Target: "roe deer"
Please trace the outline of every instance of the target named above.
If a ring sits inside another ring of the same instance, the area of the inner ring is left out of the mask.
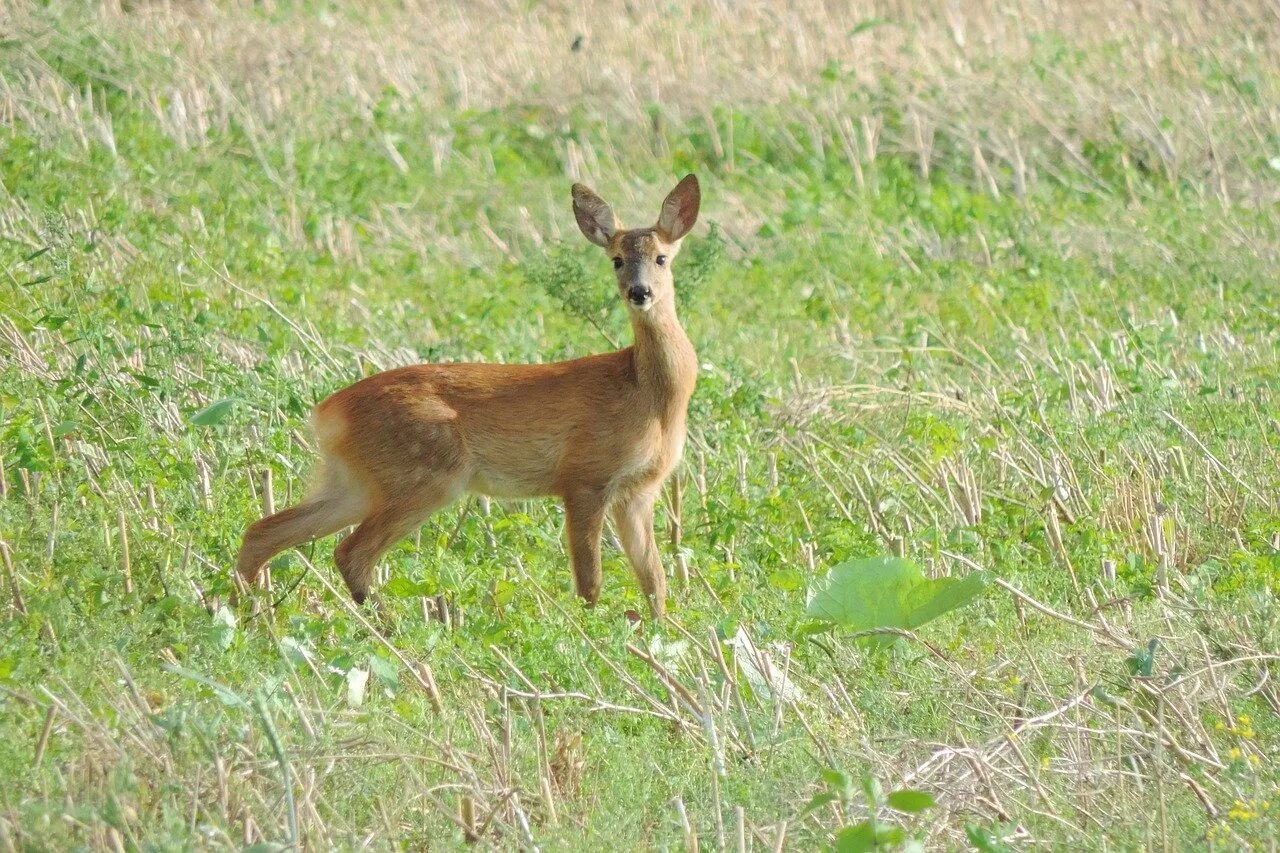
[[[661,486],[680,458],[686,434],[686,416],[698,369],[694,350],[677,318],[671,264],[698,215],[701,191],[694,175],[685,176],[666,198],[655,226],[624,231],[608,204],[581,183],[572,187],[575,218],[585,238],[609,252],[633,330],[634,345],[618,351],[546,365],[440,364],[403,367],[370,376],[330,396],[315,408],[313,422],[322,454],[318,485],[302,503],[254,523],[245,533],[236,571],[248,583],[254,582],[265,562],[280,551],[359,523],[338,546],[334,557],[355,602],[365,601],[378,557],[433,513],[466,492],[513,498],[556,496],[564,501],[569,551],[578,594],[590,605],[598,600],[601,582],[600,539],[607,511],[655,617],[663,616],[667,585],[653,531],[654,506]]]

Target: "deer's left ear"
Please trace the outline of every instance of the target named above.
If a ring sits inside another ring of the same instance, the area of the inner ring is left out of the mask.
[[[700,204],[700,188],[696,175],[690,174],[683,178],[664,200],[656,228],[660,236],[667,242],[672,243],[678,241],[689,232],[697,220]]]

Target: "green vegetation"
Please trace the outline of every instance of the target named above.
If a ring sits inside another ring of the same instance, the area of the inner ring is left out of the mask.
[[[635,4],[608,14],[548,7],[379,5],[367,16],[333,3],[259,3],[215,9],[50,3],[9,9],[0,55],[0,449],[0,849],[454,847],[472,835],[488,846],[557,849],[717,846],[864,849],[874,846],[1135,848],[1262,845],[1280,833],[1280,410],[1279,28],[1273,7],[1247,2],[1209,20],[1198,3],[1108,15],[1030,2],[993,14],[970,2],[885,18],[807,8],[780,22],[766,8]],[[675,266],[682,318],[703,362],[679,492],[660,515],[672,592],[667,623],[632,625],[625,612],[645,609],[622,554],[607,546],[602,606],[587,612],[574,597],[555,503],[457,504],[387,555],[379,613],[336,595],[331,538],[275,560],[269,593],[229,606],[229,574],[243,527],[304,489],[312,457],[305,416],[317,400],[373,370],[421,360],[560,360],[628,340],[606,259],[579,238],[568,201],[571,180],[590,182],[631,226],[651,220],[673,179],[690,170],[703,180],[703,219]],[[894,599],[893,643],[858,643],[866,621],[844,600],[848,629],[813,631],[809,593],[858,589],[868,578],[826,576],[838,564],[888,555],[906,556],[944,593],[920,614]]]

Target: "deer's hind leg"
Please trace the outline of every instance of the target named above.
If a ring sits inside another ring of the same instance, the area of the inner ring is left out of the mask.
[[[368,597],[378,559],[396,543],[419,527],[429,515],[454,500],[466,487],[469,469],[460,437],[440,420],[445,410],[440,400],[427,396],[415,401],[413,410],[385,412],[356,410],[345,413],[350,425],[344,453],[358,462],[359,473],[369,492],[368,508],[355,530],[338,544],[334,559],[355,602],[360,604]]]
[[[325,460],[318,487],[302,503],[255,522],[245,532],[237,562],[237,573],[247,586],[255,583],[265,563],[279,552],[329,534],[355,523],[368,511],[365,501],[359,489],[354,488],[342,464],[335,460]]]
[[[378,559],[401,539],[413,532],[434,512],[452,501],[457,493],[454,489],[440,486],[415,496],[413,501],[384,501],[360,523],[353,532],[339,543],[335,553],[335,561],[355,602],[360,605],[367,598]]]

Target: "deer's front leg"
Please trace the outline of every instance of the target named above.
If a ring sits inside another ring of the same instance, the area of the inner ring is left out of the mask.
[[[640,494],[625,496],[614,504],[611,510],[613,522],[640,586],[648,601],[653,617],[660,619],[665,611],[666,589],[666,579],[655,540],[653,525],[656,492],[646,492]]]
[[[568,495],[565,500],[567,537],[577,592],[591,607],[598,601],[601,585],[600,541],[605,510],[605,503],[602,495],[596,492],[585,492]]]

